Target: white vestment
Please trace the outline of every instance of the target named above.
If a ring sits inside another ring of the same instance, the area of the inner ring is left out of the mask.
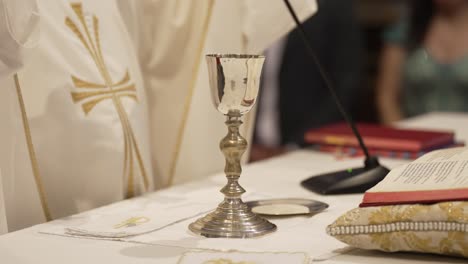
[[[37,2],[37,10],[31,13],[40,15],[40,20],[35,27],[39,30],[37,44],[20,48],[16,82],[10,71],[2,76],[2,92],[10,95],[1,99],[8,103],[12,97],[16,104],[11,107],[16,125],[10,136],[16,136],[17,143],[16,152],[2,151],[2,175],[8,225],[10,231],[44,221],[48,215],[52,218],[58,218],[114,202],[145,191],[154,189],[150,150],[147,102],[143,81],[134,47],[115,0],[84,0],[78,1],[49,0]],[[7,28],[15,25],[15,8],[19,1],[3,0]],[[1,34],[15,40],[19,40],[10,29]],[[27,123],[22,123],[22,114],[27,115]],[[22,92],[22,107],[19,92]]]
[[[224,169],[224,158],[218,148],[219,141],[227,133],[223,117],[211,104],[204,53],[260,53],[270,43],[293,27],[293,23],[282,1],[258,0],[202,0],[198,1],[146,0],[46,0],[0,0],[0,121],[2,125],[0,132],[0,167],[2,171],[3,201],[0,195],[0,203],[4,205],[9,231],[101,206],[149,190],[202,177]],[[302,19],[312,14],[316,8],[313,1],[294,0],[294,6]],[[254,117],[245,116],[243,135],[250,140]]]
[[[147,0],[131,2],[141,4],[136,7],[125,0],[120,0],[122,10],[129,10],[142,15],[124,16],[131,32],[137,32],[133,36],[137,45],[148,95],[151,126],[153,164],[159,187],[196,179],[224,170],[224,157],[219,149],[219,142],[226,134],[225,117],[216,111],[211,101],[207,70],[204,55],[210,53],[262,53],[270,44],[293,28],[294,23],[282,0],[229,0],[169,1]],[[301,20],[313,14],[317,8],[315,0],[292,0],[292,4]],[[244,117],[244,124],[241,130],[244,137],[249,141],[252,135],[255,114],[254,110]],[[248,157],[248,151],[244,156],[244,162]]]
[[[19,99],[15,85],[13,74],[23,66],[24,60],[23,54],[25,49],[34,46],[38,40],[38,11],[35,1],[12,1],[0,0],[0,7],[0,99],[0,120],[1,124],[0,135],[0,164],[1,174],[0,203],[5,213],[5,217],[0,217],[0,225],[10,231],[45,221],[44,211],[41,205],[33,173],[31,162],[28,151],[19,103]]]

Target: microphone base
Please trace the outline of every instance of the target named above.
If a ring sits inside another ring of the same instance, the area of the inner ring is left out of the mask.
[[[301,182],[302,186],[311,191],[320,194],[328,195],[335,194],[342,194],[363,193],[367,190],[372,187],[385,178],[389,171],[386,167],[379,165],[371,167],[352,168],[345,170],[332,172],[311,177]]]

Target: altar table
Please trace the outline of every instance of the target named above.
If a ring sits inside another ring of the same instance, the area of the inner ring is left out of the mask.
[[[308,255],[310,263],[334,264],[361,263],[467,263],[466,259],[453,258],[430,255],[407,253],[387,253],[354,249],[325,234],[325,227],[343,213],[357,206],[363,194],[323,196],[309,192],[300,186],[300,181],[312,175],[350,167],[361,166],[363,162],[361,158],[345,159],[338,160],[334,156],[307,150],[300,150],[264,161],[245,165],[240,181],[242,186],[248,190],[244,200],[254,197],[273,198],[307,198],[327,202],[331,206],[325,211],[310,217],[276,218],[269,219],[279,227],[277,232],[261,238],[245,239],[210,239],[193,235],[188,230],[186,226],[199,216],[177,222],[153,232],[122,241],[80,238],[46,234],[48,229],[69,221],[67,218],[31,227],[26,229],[0,236],[0,264],[30,263],[66,264],[83,263],[110,263],[114,264],[127,263],[143,264],[156,263],[160,264],[177,263],[182,255],[188,251],[207,250],[235,250],[243,252],[303,252]],[[162,197],[184,197],[188,199],[199,199],[215,208],[222,199],[222,195],[217,191],[226,183],[224,175],[220,173],[201,181],[176,186],[145,196],[157,202]],[[397,123],[402,127],[445,129],[455,130],[457,139],[468,142],[468,115],[453,113],[432,113]],[[392,168],[409,161],[385,158],[380,160],[383,165]],[[98,214],[107,207],[103,207],[69,218],[73,219]],[[164,217],[184,208],[173,208],[174,212],[170,210],[161,213],[160,217]],[[127,201],[123,201],[110,206],[117,209]]]

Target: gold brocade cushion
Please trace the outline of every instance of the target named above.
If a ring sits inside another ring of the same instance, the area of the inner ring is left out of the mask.
[[[328,234],[345,243],[358,248],[379,250],[388,252],[407,251],[459,256],[468,258],[468,202],[445,202],[429,205],[423,205],[417,204],[385,206],[356,208],[339,217],[336,221],[327,227]]]

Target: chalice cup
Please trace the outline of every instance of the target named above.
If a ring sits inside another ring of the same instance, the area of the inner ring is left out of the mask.
[[[237,183],[241,173],[241,157],[247,148],[247,141],[239,134],[239,128],[242,123],[241,116],[250,111],[255,104],[258,93],[261,72],[265,57],[260,55],[214,54],[206,55],[212,100],[216,109],[227,117],[226,124],[228,128],[228,134],[220,141],[220,148],[225,157],[225,172],[227,179],[227,183],[221,190],[225,197],[216,210],[190,224],[189,229],[195,233],[207,237],[242,238],[257,237],[275,231],[276,226],[253,212],[242,200],[241,195],[246,191]]]

